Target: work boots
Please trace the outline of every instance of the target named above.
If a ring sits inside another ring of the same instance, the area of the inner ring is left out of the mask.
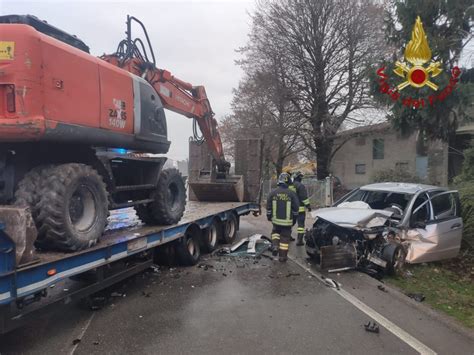
[[[272,245],[271,252],[272,250],[272,256],[276,257],[278,254],[278,246]]]
[[[304,244],[303,240],[304,234],[298,234],[297,239],[296,246],[303,246]]]
[[[286,262],[287,260],[287,258],[288,250],[285,250],[279,249],[279,261],[282,262]]]
[[[276,257],[278,255],[279,245],[279,239],[273,239],[272,242],[271,252],[272,250],[272,256]]]

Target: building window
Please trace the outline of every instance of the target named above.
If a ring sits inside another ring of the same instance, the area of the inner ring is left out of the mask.
[[[373,139],[373,159],[384,159],[384,139]]]
[[[398,161],[400,162],[396,162],[395,166],[396,170],[407,172],[408,172],[409,168],[409,163],[406,161]]]
[[[355,173],[358,174],[365,174],[366,172],[366,164],[355,164]]]
[[[366,140],[365,137],[357,137],[355,141],[356,146],[364,146],[366,144]]]

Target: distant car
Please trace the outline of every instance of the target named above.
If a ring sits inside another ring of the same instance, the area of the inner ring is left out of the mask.
[[[336,202],[333,207],[320,209],[313,212],[313,216],[321,219],[330,224],[334,224],[340,227],[359,230],[366,236],[377,232],[384,238],[385,243],[403,245],[404,261],[411,263],[417,263],[433,261],[455,257],[459,252],[462,236],[463,224],[460,214],[460,205],[457,191],[453,191],[435,186],[409,183],[386,182],[367,185],[351,191]],[[319,254],[318,245],[322,243],[322,239],[330,240],[329,236],[321,237],[321,221],[319,231],[313,231],[317,238],[308,233],[307,244],[307,252],[311,255]],[[392,263],[397,256],[386,256]],[[382,256],[382,248],[377,253]]]

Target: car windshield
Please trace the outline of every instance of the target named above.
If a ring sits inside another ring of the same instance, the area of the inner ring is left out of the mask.
[[[406,208],[413,195],[412,194],[377,190],[378,191],[370,190],[358,189],[336,204],[336,206],[343,202],[363,201],[369,205],[373,209],[385,209],[389,208],[398,207],[401,211],[405,211]]]

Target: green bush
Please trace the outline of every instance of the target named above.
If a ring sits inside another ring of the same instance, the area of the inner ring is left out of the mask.
[[[464,150],[464,160],[461,174],[454,179],[454,184],[459,191],[461,206],[461,213],[464,225],[463,239],[470,247],[474,248],[474,147]]]
[[[417,183],[421,183],[422,181],[420,178],[402,169],[387,169],[383,170],[376,171],[372,177],[372,182],[398,182]]]
[[[461,174],[455,177],[454,182],[457,185],[462,185],[462,184],[474,182],[474,146],[463,151],[464,159]],[[473,143],[470,144],[474,144],[474,141]]]
[[[461,205],[461,215],[463,219],[464,228],[463,233],[463,240],[472,248],[474,248],[474,182],[468,182],[470,183],[465,183],[458,187]]]

